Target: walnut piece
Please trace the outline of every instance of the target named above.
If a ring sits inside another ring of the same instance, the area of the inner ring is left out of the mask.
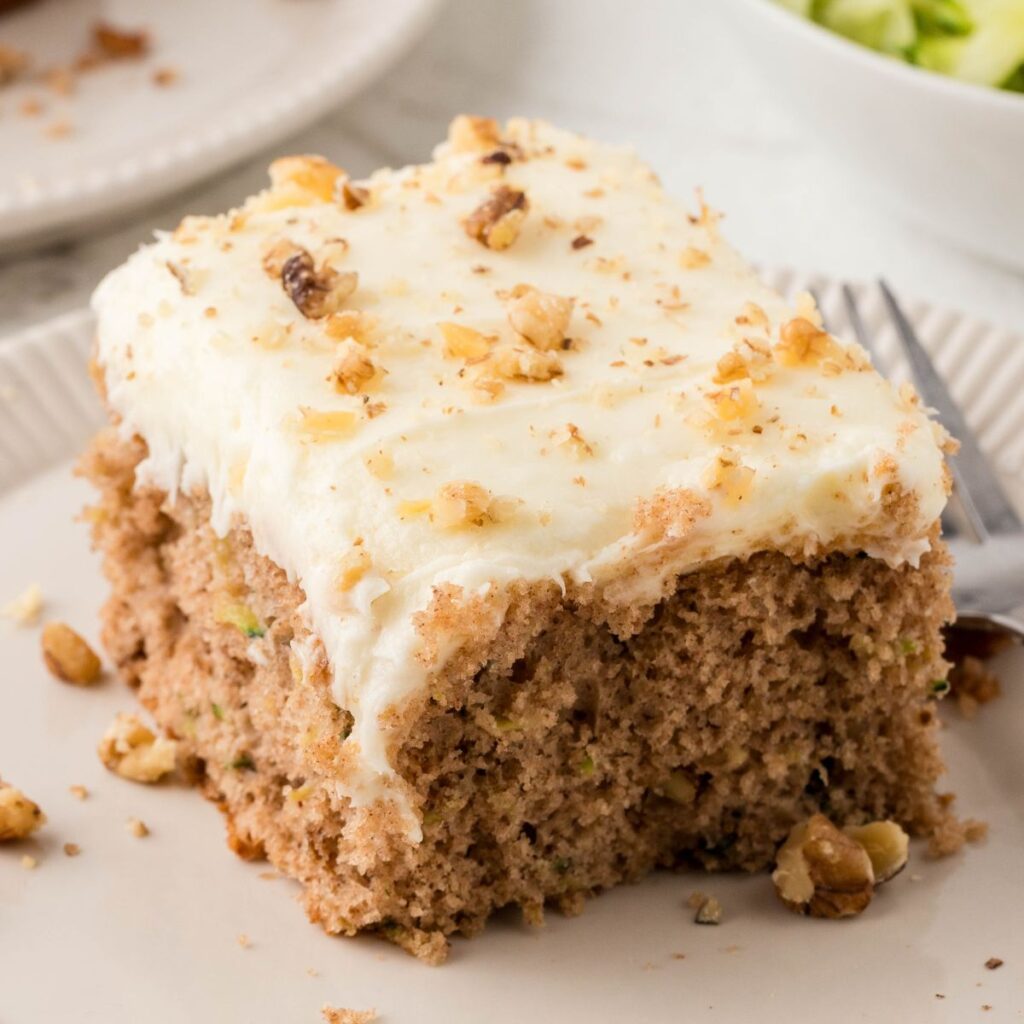
[[[281,157],[273,161],[269,168],[272,189],[276,191],[290,190],[309,194],[309,196],[326,202],[332,200],[334,196],[336,183],[345,173],[343,169],[319,155],[308,154]]]
[[[27,54],[4,44],[0,44],[0,85],[5,85],[13,81],[25,72],[31,63]]]
[[[795,826],[778,853],[772,879],[778,894],[787,907],[798,913],[833,919],[854,916],[862,912],[869,904],[873,894],[875,878],[871,860],[865,848],[853,838],[840,831],[824,815],[817,814]]]
[[[562,347],[573,311],[574,299],[540,291],[531,285],[519,284],[513,288],[507,303],[508,319],[514,330],[538,349],[549,350]]]
[[[875,886],[881,885],[903,870],[908,861],[909,849],[909,836],[895,821],[886,820],[873,822],[865,825],[844,827],[843,832],[862,846],[867,853],[872,865]]]
[[[494,376],[502,379],[541,382],[547,381],[562,375],[564,371],[558,356],[554,353],[516,346],[497,350],[484,365],[492,371]]]
[[[279,263],[281,285],[299,311],[308,319],[321,319],[337,312],[358,286],[358,275],[352,271],[338,271],[326,261],[317,266],[309,252],[301,247],[293,246],[291,253],[281,260],[291,243],[279,243],[264,256],[264,268],[274,276]]]
[[[177,742],[157,736],[133,714],[119,713],[101,740],[96,751],[105,767],[124,778],[141,783],[154,783],[175,769]]]
[[[468,235],[489,249],[504,250],[514,243],[518,237],[529,209],[527,197],[522,191],[502,185],[493,190],[490,197],[471,212],[464,222],[464,229]]]
[[[39,806],[14,787],[0,781],[0,842],[26,838],[46,822],[46,818]]]
[[[340,347],[329,378],[333,383],[337,391],[354,395],[366,390],[377,374],[377,367],[358,343],[348,339]]]
[[[92,36],[94,45],[103,56],[110,59],[134,58],[144,56],[149,50],[150,44],[147,32],[124,30],[105,22],[98,22],[92,26]]]
[[[497,121],[490,118],[468,115],[459,115],[450,122],[448,133],[448,141],[454,152],[474,152],[494,149],[500,142],[500,129]]]
[[[840,349],[828,333],[804,317],[795,317],[782,325],[779,342],[775,347],[775,355],[778,362],[785,367],[808,367],[817,365],[827,358],[835,358],[841,355]]]
[[[443,349],[446,357],[473,360],[481,359],[487,355],[491,348],[491,341],[480,332],[472,328],[452,322],[440,322],[438,326],[443,338],[444,345]]]
[[[43,629],[41,635],[41,647],[46,666],[56,678],[74,685],[87,686],[96,682],[101,674],[102,666],[99,658],[87,642],[77,633],[63,622],[49,622]]]
[[[496,520],[496,511],[494,498],[488,490],[475,482],[467,481],[455,481],[444,485],[439,489],[431,505],[431,521],[437,526],[443,529],[450,529],[462,527],[481,527]]]

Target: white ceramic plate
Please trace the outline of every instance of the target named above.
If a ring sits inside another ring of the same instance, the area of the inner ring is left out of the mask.
[[[41,0],[0,18],[0,41],[32,54],[40,68],[68,62],[83,49],[93,23],[102,18],[122,28],[144,27],[152,37],[152,53],[144,59],[119,62],[80,77],[75,94],[65,98],[33,83],[16,83],[0,90],[0,242],[27,244],[63,237],[114,214],[190,184],[303,127],[360,88],[395,59],[425,25],[440,0],[232,0]],[[175,68],[180,78],[168,87],[158,88],[151,79],[158,68]],[[37,97],[46,109],[31,118],[20,113],[24,100]],[[47,133],[64,121],[71,129],[57,139]]]
[[[113,679],[88,692],[51,680],[40,664],[37,629],[0,627],[5,647],[0,686],[0,771],[41,803],[50,819],[35,841],[0,847],[0,1022],[27,1024],[56,1020],[154,1024],[318,1022],[321,1004],[378,1009],[384,1022],[419,1024],[520,1024],[524,1021],[659,1024],[706,1020],[729,1024],[1011,1021],[1024,1014],[1024,814],[1024,653],[1010,651],[996,663],[1007,693],[968,723],[947,709],[943,745],[962,812],[991,822],[990,841],[942,862],[927,862],[916,843],[911,867],[885,888],[862,917],[845,923],[799,919],[779,907],[768,878],[661,874],[593,899],[580,919],[550,918],[545,930],[529,931],[511,914],[499,916],[476,940],[456,941],[448,965],[430,970],[380,941],[330,939],[304,920],[292,882],[264,879],[266,865],[244,864],[226,850],[220,815],[196,793],[175,785],[146,788],[110,776],[95,757],[95,743],[115,711],[134,708],[133,695]],[[71,475],[69,461],[101,418],[84,373],[91,319],[82,312],[0,346],[0,599],[37,580],[48,598],[47,615],[69,621],[93,638],[104,586],[75,513],[90,495]],[[1024,402],[1020,356],[1024,342],[952,314],[913,306],[913,313],[944,367],[958,366],[954,387],[1015,487],[1024,479]],[[697,888],[720,897],[726,913],[719,927],[696,926],[684,901]],[[125,828],[128,817],[142,818],[153,834],[137,840]],[[767,275],[786,289],[806,284],[788,272]],[[67,792],[70,784],[85,784],[93,795],[81,803]],[[836,288],[817,280],[828,309],[836,308]],[[68,840],[82,847],[75,859],[61,853]],[[20,866],[26,852],[39,859],[35,871]],[[998,971],[983,966],[993,955],[1006,961]],[[880,323],[880,310],[869,301],[869,322]],[[1002,442],[1016,431],[1017,448]]]

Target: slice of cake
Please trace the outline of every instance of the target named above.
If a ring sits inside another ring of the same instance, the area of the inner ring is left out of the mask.
[[[946,674],[939,629],[952,613],[938,521],[948,490],[941,435],[909,391],[895,392],[860,351],[825,334],[811,302],[790,310],[720,238],[717,216],[703,204],[687,214],[633,154],[533,122],[458,117],[432,163],[355,180],[321,157],[287,157],[271,165],[271,187],[222,217],[190,217],[111,274],[96,293],[98,377],[113,419],[83,463],[102,495],[92,518],[113,591],[105,612],[105,642],[122,675],[193,760],[227,817],[231,847],[244,856],[264,856],[303,884],[309,915],[331,932],[378,931],[429,959],[442,957],[448,933],[476,931],[495,908],[517,903],[534,920],[548,903],[575,910],[585,894],[684,860],[715,868],[763,868],[795,822],[819,810],[840,824],[890,816],[919,833],[941,821],[932,686]]]

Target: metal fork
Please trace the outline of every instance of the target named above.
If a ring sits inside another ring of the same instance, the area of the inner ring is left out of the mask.
[[[956,627],[1012,634],[1017,640],[1024,640],[1024,623],[1011,613],[1024,606],[1024,524],[1013,506],[955,402],[888,285],[880,279],[878,285],[892,323],[919,392],[942,426],[961,443],[959,453],[949,458],[954,484],[954,498],[968,530],[963,530],[948,507],[942,518],[943,532],[955,560],[953,596],[957,611]],[[884,372],[852,289],[844,284],[842,290],[846,315],[858,342],[867,350],[879,372]],[[820,311],[819,295],[812,293]],[[835,334],[827,321],[824,327]]]

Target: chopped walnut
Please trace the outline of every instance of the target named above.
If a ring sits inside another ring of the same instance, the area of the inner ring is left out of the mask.
[[[338,271],[325,260],[316,267],[312,256],[304,249],[287,242],[279,242],[264,257],[263,264],[268,273],[276,277],[278,266],[282,286],[300,312],[308,319],[319,319],[338,312],[343,303],[352,295],[358,285],[358,275],[352,271]]]
[[[464,221],[464,229],[469,236],[488,248],[495,250],[503,250],[509,247],[518,237],[529,209],[529,204],[524,192],[502,185],[493,190],[489,199],[480,204]]]
[[[134,837],[139,838],[147,837],[150,833],[148,826],[141,820],[137,818],[130,818],[127,823],[128,830]]]
[[[321,156],[311,154],[287,156],[274,160],[269,167],[269,173],[272,189],[278,191],[290,189],[305,193],[311,197],[327,202],[333,199],[337,180],[345,174],[344,170]]]
[[[564,427],[551,432],[552,439],[557,446],[567,451],[575,458],[579,459],[594,456],[594,448],[583,436],[578,427],[572,423],[566,423]]]
[[[4,44],[0,44],[0,86],[8,84],[23,74],[29,68],[30,60],[27,54]]]
[[[816,366],[826,359],[834,359],[841,355],[839,347],[827,332],[816,326],[808,318],[796,317],[783,324],[780,333],[780,340],[774,350],[776,360],[784,367],[807,367]]]
[[[909,853],[909,838],[906,832],[895,822],[887,820],[873,822],[865,825],[844,827],[843,832],[862,846],[867,853],[872,865],[875,886],[882,884],[895,876],[907,865]]]
[[[715,384],[725,384],[748,378],[756,383],[763,381],[770,375],[772,363],[771,350],[768,344],[758,339],[744,337],[728,352],[719,359],[716,365],[716,371],[712,379]]]
[[[561,348],[567,332],[574,305],[573,299],[539,291],[531,285],[519,284],[513,288],[507,303],[508,319],[515,331],[536,347],[542,350]]]
[[[715,458],[703,475],[703,481],[710,490],[719,491],[723,494],[727,503],[734,506],[742,502],[749,494],[755,474],[755,470],[742,464],[734,452],[729,449],[723,449]]]
[[[479,527],[496,521],[495,499],[487,489],[476,483],[467,481],[457,481],[446,484],[439,489],[431,505],[431,521],[442,530],[468,526]]]
[[[300,412],[299,430],[311,441],[319,443],[340,440],[352,434],[358,424],[356,414],[347,410],[324,411],[302,408]]]
[[[37,623],[44,605],[44,599],[42,590],[38,583],[33,583],[15,598],[4,605],[0,610],[0,615],[9,618],[20,626],[31,626]]]
[[[688,246],[679,254],[679,265],[685,269],[697,269],[708,265],[711,261],[710,255],[704,250],[692,246]]]
[[[742,312],[735,319],[736,324],[743,326],[750,326],[767,332],[770,328],[770,320],[764,309],[756,303],[749,301],[744,304]]]
[[[148,34],[143,31],[131,31],[118,28],[106,22],[99,22],[92,26],[92,38],[97,49],[105,57],[111,59],[133,58],[143,56],[148,53],[150,44]]]
[[[450,122],[448,133],[448,140],[454,152],[474,152],[494,149],[500,142],[500,130],[498,122],[494,119],[468,115],[459,115]]]
[[[778,853],[772,879],[778,894],[786,906],[798,913],[825,918],[838,918],[854,916],[862,912],[870,902],[873,894],[875,878],[871,860],[865,848],[853,838],[843,833],[821,814],[815,814],[810,819],[795,826]]]
[[[437,325],[443,337],[444,345],[443,349],[445,356],[452,358],[460,358],[468,360],[477,360],[483,358],[490,352],[491,342],[488,338],[478,331],[472,328],[452,322],[442,322]]]
[[[349,338],[365,346],[372,347],[377,323],[375,318],[363,312],[356,310],[343,310],[329,316],[325,322],[325,330],[329,337],[340,340]]]
[[[70,858],[79,856],[81,852],[81,848],[79,844],[72,842],[65,842],[62,847],[65,855]]]
[[[102,669],[100,659],[85,640],[76,632],[63,622],[49,622],[42,631],[41,644],[44,661],[51,674],[63,681],[81,686],[91,685],[99,679]]]
[[[119,713],[103,737],[97,749],[100,759],[107,768],[124,778],[141,783],[155,783],[175,769],[177,742],[157,736],[133,714]]]
[[[367,389],[378,373],[377,367],[358,343],[348,340],[341,345],[329,378],[340,393],[357,394]]]
[[[356,184],[346,177],[339,180],[339,200],[347,211],[355,211],[369,204],[371,197],[370,189]]]
[[[337,589],[343,593],[349,591],[362,579],[372,566],[372,561],[370,555],[360,543],[353,546],[350,550],[341,560],[337,577]]]
[[[551,352],[545,352],[532,348],[516,347],[499,349],[490,358],[485,366],[490,368],[496,376],[503,379],[542,382],[561,376],[564,371],[557,355]]]
[[[751,418],[761,408],[750,381],[745,379],[735,381],[722,389],[707,393],[705,397],[717,418],[727,423]]]
[[[0,842],[25,838],[45,824],[46,818],[39,806],[14,787],[0,781]]]

